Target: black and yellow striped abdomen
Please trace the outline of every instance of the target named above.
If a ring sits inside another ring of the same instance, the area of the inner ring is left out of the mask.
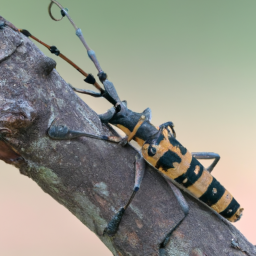
[[[157,134],[146,141],[142,147],[142,153],[145,160],[156,168],[165,175],[181,184],[189,190],[194,196],[198,198],[224,217],[233,222],[240,219],[243,210],[238,203],[228,191],[206,170],[198,160],[193,157],[189,151],[185,148],[165,129],[164,129]]]

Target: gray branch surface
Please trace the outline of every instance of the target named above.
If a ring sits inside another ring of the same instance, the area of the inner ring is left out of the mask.
[[[80,138],[68,141],[58,141],[50,139],[46,133],[52,121],[56,119],[59,124],[64,124],[73,129],[87,132],[98,135],[110,135],[115,133],[110,127],[101,123],[96,113],[87,106],[72,90],[54,69],[55,63],[51,58],[44,56],[32,42],[13,28],[7,26],[0,30],[0,159],[19,168],[20,172],[35,181],[42,189],[70,211],[98,236],[107,247],[116,255],[148,256],[165,255],[216,256],[225,255],[256,255],[256,250],[236,228],[189,195],[184,193],[190,207],[189,215],[173,234],[165,249],[159,252],[159,245],[175,224],[183,217],[183,213],[165,180],[152,167],[148,166],[141,188],[125,214],[115,237],[111,238],[102,235],[104,228],[117,210],[125,204],[132,191],[134,180],[134,162],[136,150],[130,146],[124,147],[111,143],[89,138]],[[238,241],[239,249],[231,248],[231,239]]]

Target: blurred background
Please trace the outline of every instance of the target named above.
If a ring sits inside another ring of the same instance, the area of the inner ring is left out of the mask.
[[[256,243],[255,202],[256,188],[255,184],[256,172],[256,137],[255,133],[256,123],[255,113],[256,107],[255,94],[256,70],[256,1],[225,0],[205,1],[201,0],[121,1],[113,0],[103,1],[97,0],[75,1],[61,0],[61,4],[69,9],[69,13],[75,22],[82,30],[88,44],[95,51],[103,69],[115,85],[121,99],[127,99],[129,109],[139,112],[150,106],[153,114],[152,122],[156,125],[169,121],[174,121],[178,140],[192,152],[207,151],[219,153],[222,158],[213,172],[214,176],[230,191],[245,210],[242,219],[234,225],[254,244]],[[32,256],[112,255],[99,239],[67,210],[42,191],[32,180],[19,174],[19,170],[0,162],[0,256]],[[50,0],[1,0],[0,14],[19,28],[27,29],[38,38],[50,45],[56,45],[62,53],[70,58],[87,72],[96,76],[97,72],[67,19],[57,22],[51,20],[46,11]],[[58,61],[57,70],[67,82],[76,87],[94,89],[82,81],[83,77],[70,66],[44,48],[37,44],[43,52]],[[81,96],[86,103],[99,114],[105,111],[111,106],[103,99],[91,98],[87,96]],[[55,16],[60,17],[59,9],[53,6]]]

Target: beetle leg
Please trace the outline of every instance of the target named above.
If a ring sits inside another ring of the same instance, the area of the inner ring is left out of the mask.
[[[139,190],[141,182],[143,178],[145,169],[145,161],[140,151],[136,156],[135,159],[136,159],[135,164],[135,182],[134,186],[133,191],[128,201],[124,207],[120,208],[120,209],[113,217],[109,222],[107,226],[104,230],[103,235],[106,234],[109,236],[114,236],[118,229],[120,223],[125,211],[128,207],[129,206],[138,190]]]
[[[207,171],[211,173],[213,169],[216,165],[220,159],[220,155],[216,153],[210,152],[192,152],[191,155],[197,159],[214,159],[213,163],[207,168]]]
[[[176,133],[174,129],[174,125],[173,122],[169,121],[170,122],[167,122],[163,124],[162,123],[159,127],[159,130],[164,129],[164,128],[168,130],[168,127],[170,127],[172,131],[174,138],[176,138]]]
[[[86,137],[108,141],[118,143],[123,139],[121,137],[113,136],[107,136],[101,135],[101,136],[83,132],[79,131],[72,130],[68,129],[68,127],[64,125],[55,125],[54,122],[55,124],[54,120],[47,132],[48,136],[52,139],[59,140],[68,140],[76,138],[85,136]]]
[[[79,89],[74,87],[70,84],[68,84],[72,89],[72,90],[76,92],[85,94],[95,97],[102,97],[102,95],[103,94],[99,93],[89,90]]]
[[[80,137],[88,137],[101,140],[118,143],[119,145],[123,146],[127,145],[128,141],[128,136],[126,136],[123,138],[117,136],[93,135],[95,134],[86,133],[81,131],[77,131],[68,129],[68,127],[64,125],[55,125],[54,122],[56,120],[54,120],[51,125],[47,132],[48,136],[52,139],[57,140],[68,140]]]
[[[188,204],[186,200],[179,189],[172,183],[169,179],[165,178],[168,184],[171,188],[184,214],[183,218],[174,226],[164,239],[162,243],[160,245],[160,249],[165,247],[166,245],[169,241],[172,234],[182,222],[185,219],[189,212],[189,208]]]

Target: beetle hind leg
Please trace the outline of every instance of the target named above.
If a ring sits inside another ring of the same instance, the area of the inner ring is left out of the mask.
[[[172,228],[160,244],[159,248],[160,250],[160,255],[164,255],[164,248],[170,240],[170,238],[172,234],[179,226],[183,221],[185,219],[189,212],[189,207],[187,202],[181,192],[170,180],[166,179],[166,180],[168,184],[171,188],[182,210],[184,214],[184,215],[180,221]]]

